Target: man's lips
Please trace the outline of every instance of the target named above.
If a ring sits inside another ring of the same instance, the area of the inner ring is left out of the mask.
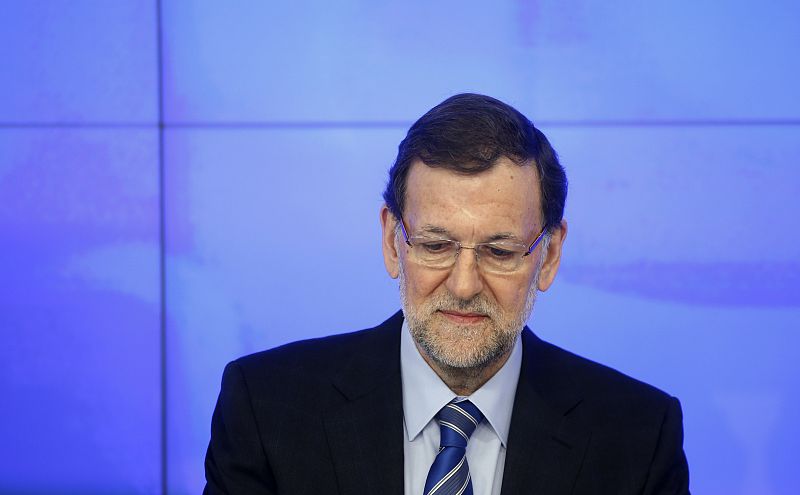
[[[462,324],[475,323],[482,321],[487,316],[479,313],[466,312],[462,312],[449,310],[439,310],[440,313],[448,319],[453,322]]]

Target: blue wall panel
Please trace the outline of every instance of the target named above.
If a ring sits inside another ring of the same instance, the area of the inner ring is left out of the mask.
[[[535,2],[507,0],[493,3],[466,1],[385,3],[365,1],[337,2],[335,9],[326,1],[225,3],[196,1],[177,1],[165,3],[167,121],[247,121],[414,120],[419,108],[428,108],[451,94],[468,90],[490,94],[529,109],[538,120],[595,120],[798,119],[800,104],[792,89],[800,85],[800,66],[785,50],[800,45],[800,32],[793,26],[800,13],[800,4],[791,1],[726,3],[724,7],[708,2],[663,2],[659,3],[544,0]]]
[[[626,273],[594,273],[597,268],[639,264],[641,277],[654,276],[658,280],[641,279],[633,289],[649,295],[699,303],[716,303],[726,306],[800,306],[800,294],[789,290],[800,273],[800,235],[796,228],[796,212],[800,211],[800,181],[795,159],[800,153],[796,127],[739,126],[735,127],[583,128],[544,128],[556,143],[572,184],[566,210],[575,225],[570,237],[570,262],[579,262],[587,282],[602,284],[612,290],[615,284],[625,284]],[[718,280],[722,287],[714,285],[726,269],[736,270],[736,278]],[[697,273],[671,271],[672,266],[696,267]]]
[[[3,2],[0,18],[0,89],[0,122],[31,123],[56,122],[82,122],[153,123],[157,115],[157,79],[156,8],[154,2],[138,0],[117,0],[110,2],[99,0],[35,0],[19,2]]]
[[[0,493],[155,493],[159,482],[159,375],[157,138],[154,131],[72,130],[4,130],[0,130],[0,253],[0,329],[4,343],[0,350],[0,388],[4,399],[0,414]]]

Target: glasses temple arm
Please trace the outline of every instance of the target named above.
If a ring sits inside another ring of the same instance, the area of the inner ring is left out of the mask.
[[[547,227],[545,226],[537,237],[529,247],[527,253],[526,251],[525,256],[529,255],[536,247],[541,241],[543,238],[547,230]]]
[[[399,223],[406,243],[408,244],[406,245],[412,246],[409,239],[404,223],[404,221],[401,216],[399,219]]]

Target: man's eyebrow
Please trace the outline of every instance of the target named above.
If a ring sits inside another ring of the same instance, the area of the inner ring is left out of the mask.
[[[524,243],[524,240],[519,238],[517,235],[511,232],[499,232],[490,236],[481,242],[494,242],[504,240],[509,240],[521,243]],[[421,227],[420,233],[431,234],[436,234],[452,238],[452,235],[449,230],[441,226],[429,224],[427,224]]]
[[[450,235],[450,233],[447,229],[443,227],[430,224],[427,224],[421,227],[421,232],[445,235]]]
[[[501,233],[496,233],[489,237],[486,242],[493,242],[503,240],[510,240],[518,242],[523,242],[523,240],[519,238],[516,234],[509,232],[499,232]]]

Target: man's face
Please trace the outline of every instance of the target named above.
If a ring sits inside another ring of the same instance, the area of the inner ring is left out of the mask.
[[[483,368],[507,356],[531,311],[537,289],[545,291],[555,277],[564,229],[556,229],[547,258],[543,257],[541,245],[526,257],[518,270],[503,274],[487,273],[482,270],[473,249],[463,249],[450,269],[437,269],[423,266],[416,261],[411,249],[397,233],[392,215],[385,209],[382,216],[384,227],[384,256],[390,275],[399,277],[404,314],[417,344],[424,356],[440,366],[462,368]],[[533,166],[519,166],[502,157],[490,170],[476,175],[460,175],[445,169],[428,167],[419,161],[413,164],[408,174],[404,218],[409,237],[432,232],[470,246],[503,236],[528,246],[543,228],[537,171]]]

